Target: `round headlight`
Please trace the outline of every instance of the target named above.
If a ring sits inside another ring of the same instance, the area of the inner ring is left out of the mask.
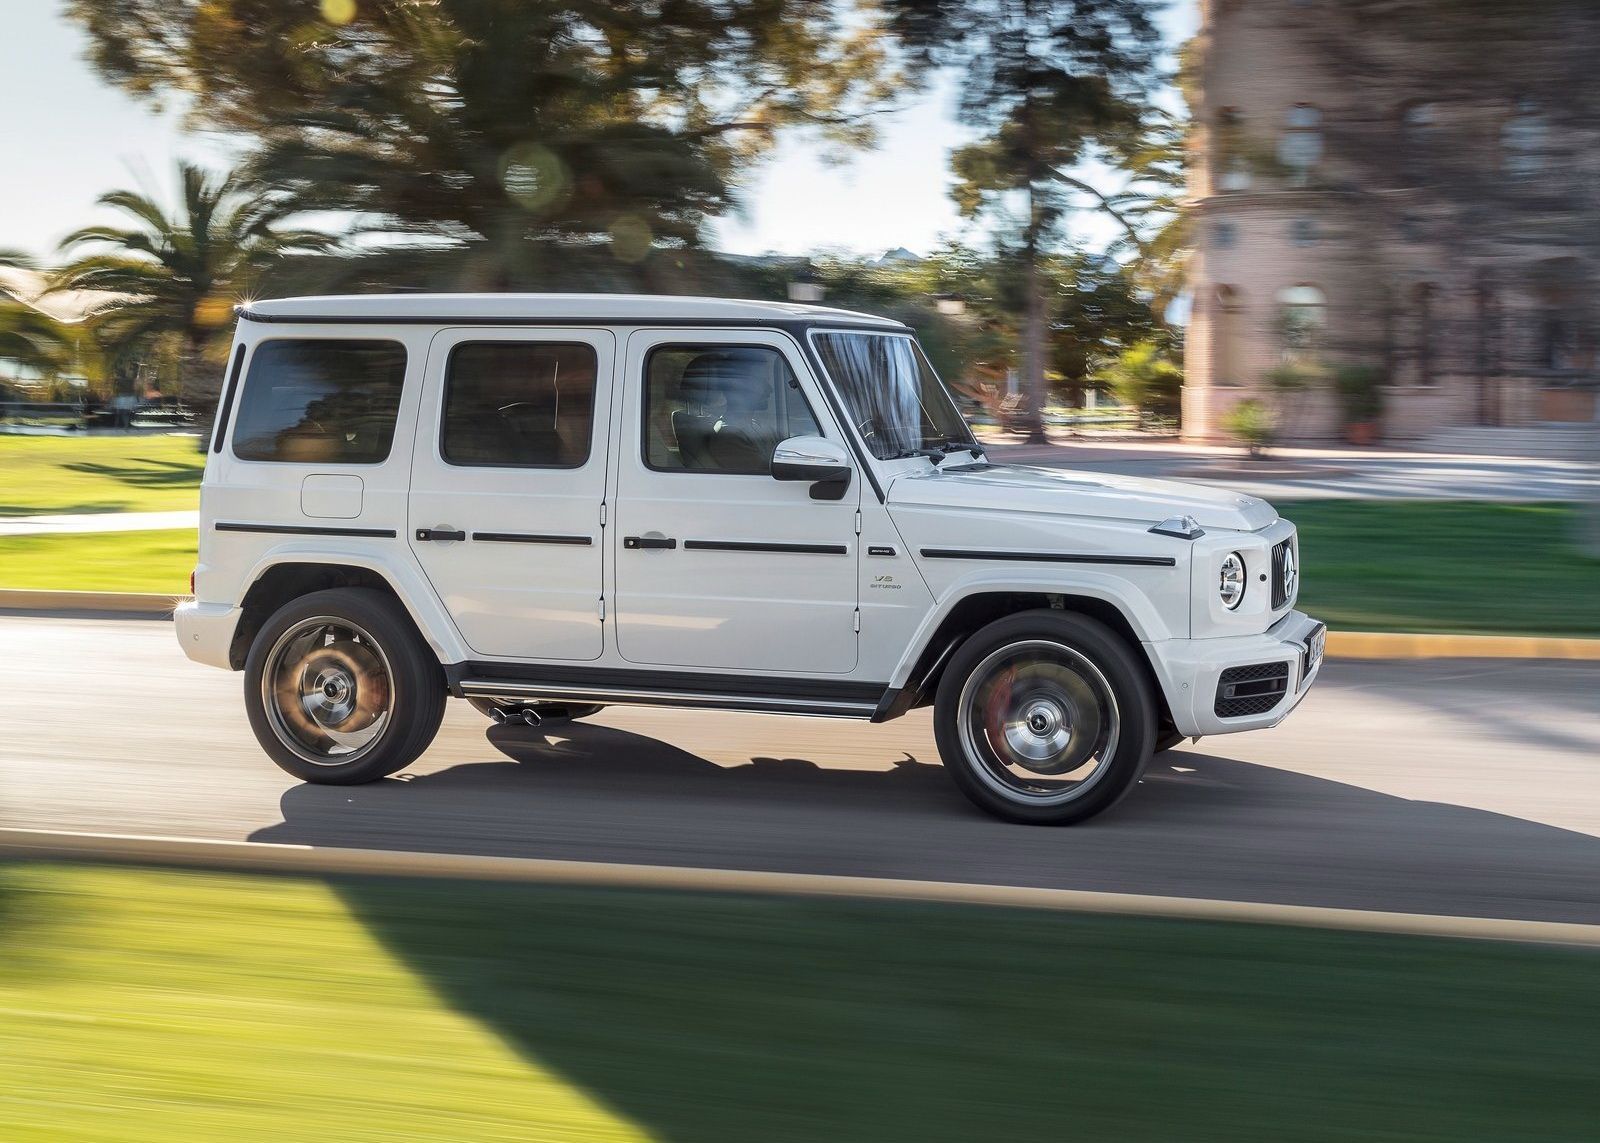
[[[1236,609],[1244,598],[1246,587],[1246,571],[1243,557],[1237,552],[1232,552],[1224,559],[1221,566],[1219,585],[1219,596],[1224,606],[1230,610]]]

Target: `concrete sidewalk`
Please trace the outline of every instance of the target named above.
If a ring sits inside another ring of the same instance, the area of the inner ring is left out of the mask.
[[[1250,462],[1238,448],[1163,441],[1058,439],[1049,445],[1029,445],[1001,436],[984,436],[983,441],[992,461],[1007,463],[1214,484],[1276,501],[1315,499],[1570,501],[1594,497],[1600,488],[1595,465],[1547,458],[1448,455],[1381,449],[1274,448],[1270,461]],[[1253,464],[1265,470],[1260,477],[1247,475]],[[1305,475],[1283,475],[1285,469],[1305,469]]]
[[[198,528],[198,509],[181,511],[148,512],[81,513],[0,518],[0,537],[9,536],[69,533],[99,533]]]

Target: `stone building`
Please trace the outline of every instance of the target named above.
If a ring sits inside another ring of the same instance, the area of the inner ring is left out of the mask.
[[[1350,419],[1337,391],[1366,384],[1382,395],[1381,435],[1391,441],[1418,440],[1449,426],[1531,427],[1597,419],[1597,274],[1600,264],[1600,139],[1596,118],[1600,3],[1567,0],[1202,0],[1202,28],[1191,57],[1195,122],[1191,174],[1193,315],[1187,336],[1183,431],[1194,439],[1224,439],[1226,412],[1245,397],[1261,398],[1276,407],[1281,435],[1312,440],[1338,438]]]

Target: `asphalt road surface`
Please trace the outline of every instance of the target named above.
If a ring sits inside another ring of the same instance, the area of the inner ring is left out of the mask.
[[[983,817],[957,794],[938,765],[927,710],[887,725],[682,710],[611,708],[593,719],[540,731],[498,728],[456,701],[434,746],[406,773],[367,788],[299,786],[260,753],[243,718],[239,677],[188,663],[165,622],[0,617],[0,826],[991,883],[1600,924],[1600,664],[1525,662],[1330,663],[1304,706],[1278,730],[1209,739],[1156,758],[1141,786],[1112,813],[1067,830],[1017,826]]]

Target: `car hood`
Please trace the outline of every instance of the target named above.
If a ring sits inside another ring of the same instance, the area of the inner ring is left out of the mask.
[[[1231,491],[1177,482],[1068,470],[1035,468],[1002,464],[940,470],[931,467],[895,477],[887,492],[890,505],[1009,512],[1042,513],[1157,523],[1176,516],[1191,516],[1202,528],[1255,531],[1277,520],[1277,512],[1265,500]]]

